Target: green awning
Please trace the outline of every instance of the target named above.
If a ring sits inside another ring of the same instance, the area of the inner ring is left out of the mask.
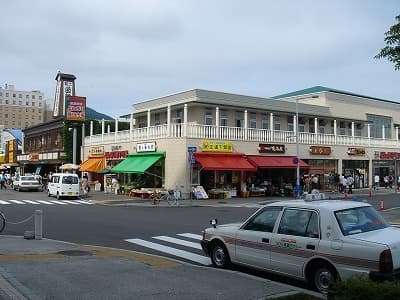
[[[122,161],[113,168],[111,169],[110,173],[135,173],[142,174],[159,160],[165,157],[165,152],[147,152],[149,153],[144,153],[130,154]]]

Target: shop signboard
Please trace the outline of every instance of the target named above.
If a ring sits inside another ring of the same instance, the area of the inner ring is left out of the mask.
[[[103,156],[104,154],[104,146],[94,146],[89,148],[89,156],[93,157],[94,156]]]
[[[233,152],[233,143],[230,141],[220,141],[206,140],[202,140],[201,145],[201,147],[202,151],[213,152]]]
[[[349,155],[360,156],[364,156],[365,154],[365,148],[348,148],[347,154]]]
[[[136,146],[136,150],[138,153],[141,152],[155,152],[156,150],[156,142],[147,142],[145,143],[138,143]]]
[[[258,149],[259,153],[277,153],[281,154],[285,153],[285,146],[281,144],[259,144],[259,145]]]
[[[107,160],[121,160],[125,159],[128,154],[128,151],[126,150],[119,150],[117,151],[105,152],[105,156]]]
[[[68,121],[72,121],[83,122],[86,120],[86,97],[72,96],[68,96],[67,100],[66,117]]]
[[[379,157],[379,158],[383,160],[387,160],[400,159],[400,153],[398,152],[380,152]]]
[[[311,146],[309,150],[310,152],[310,154],[317,155],[330,155],[331,153],[331,147],[313,146]]]
[[[30,153],[29,156],[29,161],[39,161],[39,153]]]

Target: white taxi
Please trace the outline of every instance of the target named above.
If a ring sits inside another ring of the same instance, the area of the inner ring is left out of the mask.
[[[354,276],[364,276],[373,279],[384,279],[394,277],[400,277],[400,228],[391,227],[371,205],[363,202],[335,200],[293,200],[271,203],[261,208],[242,223],[222,225],[217,225],[217,220],[211,220],[212,227],[205,229],[201,243],[203,250],[211,259],[214,266],[220,268],[228,267],[230,263],[239,264],[303,280],[310,283],[320,292],[326,293],[330,285],[337,279],[344,279]]]

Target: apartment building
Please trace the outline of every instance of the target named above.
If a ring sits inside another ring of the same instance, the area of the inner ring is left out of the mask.
[[[0,86],[0,124],[9,129],[23,129],[33,125],[42,123],[44,119],[44,110],[43,93],[39,91],[30,91],[16,90],[14,85],[6,84],[4,88]]]

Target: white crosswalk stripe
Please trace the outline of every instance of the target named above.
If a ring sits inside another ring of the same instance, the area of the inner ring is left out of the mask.
[[[20,200],[10,199],[8,200],[0,200],[0,205],[8,205],[12,204],[23,205],[27,204],[40,205],[42,204],[47,205],[53,205],[57,204],[62,205],[66,205],[70,204],[77,205],[92,205],[95,203],[85,200],[75,200],[71,201],[67,200],[26,200],[28,199]]]
[[[164,242],[164,244],[157,243],[152,241],[146,241],[148,240],[134,238],[132,239],[125,239],[125,241],[144,247],[168,254],[187,260],[195,262],[202,265],[210,265],[211,263],[210,258],[204,255],[200,255],[198,250],[201,250],[201,246],[199,241],[203,238],[201,235],[189,233],[179,233],[181,234],[176,234],[177,236],[191,239],[197,242],[190,241],[183,239],[170,236],[155,236],[151,238],[153,239]],[[178,246],[181,249],[174,248]],[[166,246],[170,244],[172,246]],[[198,253],[194,253],[194,251]],[[188,250],[181,250],[186,249]]]
[[[39,205],[40,203],[30,200],[24,200],[24,202],[31,204]]]
[[[47,201],[41,200],[37,200],[39,203],[53,205],[54,203]]]
[[[11,202],[17,204],[26,204],[26,203],[19,200],[8,200]]]
[[[181,233],[183,234],[178,234],[176,235],[186,237],[198,240],[201,240],[202,238],[202,236],[197,234],[187,233]]]
[[[125,241],[145,247],[149,248],[165,253],[195,262],[204,265],[210,265],[211,262],[209,258],[205,256],[200,255],[186,251],[163,245],[151,242],[141,239],[126,239]]]
[[[202,249],[200,244],[198,243],[191,242],[184,240],[166,236],[157,236],[152,238],[156,239],[172,243],[185,246],[197,249]]]

